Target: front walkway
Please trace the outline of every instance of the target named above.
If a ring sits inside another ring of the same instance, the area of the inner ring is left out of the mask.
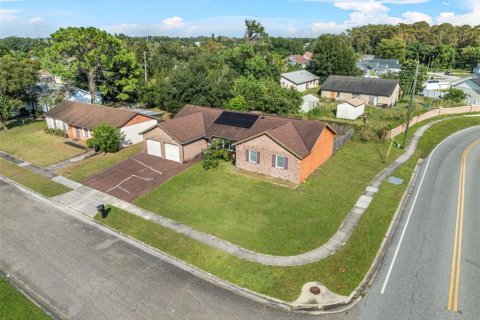
[[[419,140],[426,130],[434,124],[452,118],[447,118],[431,122],[417,129],[407,147],[405,152],[386,168],[376,175],[349,213],[336,233],[323,245],[311,251],[302,254],[291,256],[272,256],[251,251],[216,237],[196,230],[192,228],[138,207],[128,202],[60,176],[54,174],[48,170],[27,164],[21,160],[0,152],[0,156],[10,161],[42,175],[51,176],[52,180],[67,186],[74,190],[55,197],[50,200],[63,204],[92,218],[97,214],[96,206],[101,203],[110,204],[121,209],[167,228],[210,246],[224,251],[242,259],[266,265],[279,266],[299,266],[322,260],[333,254],[345,245],[374,197],[383,181],[414,154]]]

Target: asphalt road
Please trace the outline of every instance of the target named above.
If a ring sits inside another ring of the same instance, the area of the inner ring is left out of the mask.
[[[480,127],[475,127],[454,135],[438,146],[430,160],[426,172],[427,160],[423,164],[406,209],[396,229],[383,264],[372,287],[358,306],[361,319],[436,319],[480,319],[480,143],[473,146],[465,159],[464,199],[463,212],[463,223],[459,220],[458,226],[462,226],[462,236],[456,235],[458,200],[461,193],[459,188],[462,157],[468,147],[480,138]],[[458,313],[448,309],[452,266],[452,258],[455,266],[460,265],[458,287]],[[457,255],[458,259],[453,259],[455,238],[457,238],[457,254],[461,250],[461,255]],[[424,179],[419,190],[420,181],[424,174]],[[418,195],[412,208],[418,190]],[[410,210],[411,214],[407,225]],[[403,239],[399,245],[403,233]]]
[[[139,247],[120,239],[116,235],[106,232],[93,223],[70,215],[64,211],[32,197],[0,180],[0,267],[27,284],[30,288],[67,317],[74,319],[318,319],[319,317],[295,314],[270,308],[251,301],[199,278],[151,254]],[[356,317],[355,310],[351,310],[347,315],[343,314],[320,317],[324,319],[352,319]]]

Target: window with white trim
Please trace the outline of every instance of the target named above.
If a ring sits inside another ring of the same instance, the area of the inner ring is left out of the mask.
[[[89,129],[85,128],[83,129],[84,133],[84,137],[86,138],[89,138],[90,136]]]
[[[249,162],[252,163],[258,163],[258,152],[253,150],[249,150]]]
[[[275,166],[276,168],[285,169],[285,157],[283,156],[276,156]]]

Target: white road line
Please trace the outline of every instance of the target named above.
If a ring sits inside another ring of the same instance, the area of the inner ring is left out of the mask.
[[[403,230],[396,249],[391,263],[389,268],[381,290],[381,294],[384,294],[390,276],[398,254],[401,245],[413,211],[415,204],[423,182],[425,176],[429,165],[430,161],[438,147],[449,139],[456,135],[461,133],[469,129],[476,128],[472,127],[460,131],[453,134],[446,138],[437,145],[432,151],[429,156],[422,176],[419,184],[412,204]]]
[[[148,168],[155,172],[156,172],[160,174],[164,174],[163,173],[159,171],[154,169],[150,166],[148,166],[140,161],[134,158],[131,159],[141,164],[146,168]]]
[[[135,175],[130,175],[130,176],[126,178],[120,182],[115,186],[105,191],[106,192],[108,192],[116,188],[119,188],[127,192],[129,192],[128,191],[120,187],[121,184],[126,181],[133,177],[134,177],[147,181],[151,181],[154,179],[152,178],[145,178]]]

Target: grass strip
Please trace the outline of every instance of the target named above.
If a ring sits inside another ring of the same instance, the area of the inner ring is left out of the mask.
[[[0,174],[21,184],[32,190],[33,190],[47,197],[53,197],[62,194],[71,190],[71,189],[63,185],[57,183],[49,179],[38,174],[32,172],[25,168],[19,166],[4,159],[0,158]]]

